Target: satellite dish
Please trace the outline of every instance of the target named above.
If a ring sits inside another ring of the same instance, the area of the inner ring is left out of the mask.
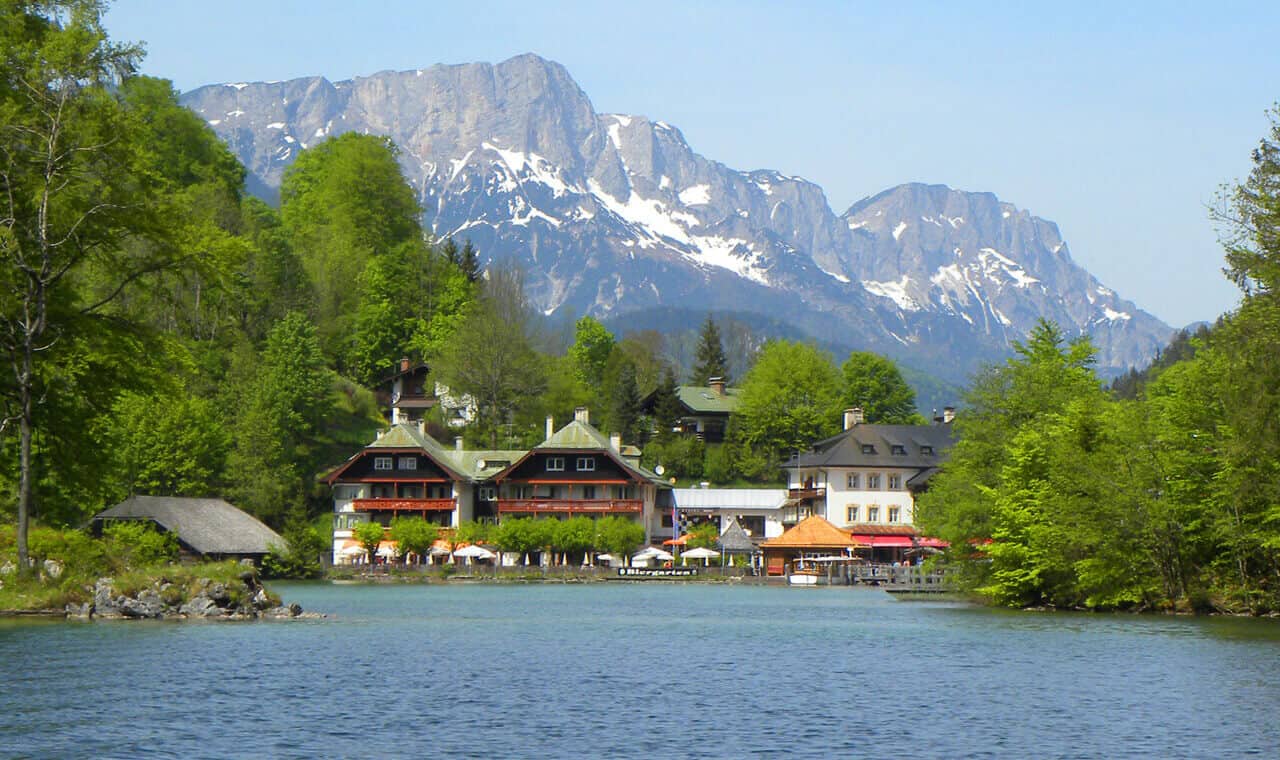
[[[654,467],[654,473],[660,476],[665,473],[665,469],[663,465],[659,464]]]
[[[485,469],[487,465],[486,460],[482,458],[477,460],[476,464],[477,470],[481,470]]]

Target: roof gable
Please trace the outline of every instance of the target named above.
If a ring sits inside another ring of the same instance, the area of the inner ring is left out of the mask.
[[[859,546],[849,532],[840,529],[819,515],[811,515],[776,538],[770,539],[761,544],[762,548],[829,549],[838,549],[855,548]]]
[[[872,467],[889,468],[896,467],[921,469],[936,468],[946,460],[950,448],[955,442],[951,425],[944,424],[914,426],[904,425],[858,424],[833,437],[816,442],[810,450],[796,455],[783,466],[787,468],[806,467]]]

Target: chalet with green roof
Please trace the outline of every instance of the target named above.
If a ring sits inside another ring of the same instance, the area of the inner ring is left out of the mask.
[[[642,523],[651,534],[659,491],[669,488],[659,478],[639,465],[640,450],[622,444],[619,436],[606,436],[590,424],[586,408],[578,409],[572,422],[557,430],[548,417],[546,439],[532,450],[466,450],[460,437],[449,448],[425,433],[422,422],[396,424],[378,434],[378,438],[324,477],[334,494],[334,555],[336,561],[352,541],[352,528],[360,522],[376,522],[388,527],[397,516],[419,516],[445,527],[472,520],[493,521],[519,516],[554,517],[620,515]]]
[[[676,395],[683,412],[677,424],[678,432],[711,443],[723,442],[730,416],[737,411],[740,399],[740,389],[727,387],[722,378],[711,378],[708,386],[678,386]],[[644,398],[643,407],[646,413],[651,414],[655,411],[657,391]]]

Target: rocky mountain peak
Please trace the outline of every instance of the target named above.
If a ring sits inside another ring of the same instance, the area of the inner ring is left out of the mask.
[[[560,309],[603,316],[668,306],[759,311],[837,345],[876,349],[928,365],[949,354],[946,369],[956,380],[982,360],[999,357],[1043,315],[1099,341],[1103,367],[1122,368],[1151,356],[1172,330],[1107,289],[1073,262],[1057,226],[986,193],[968,193],[940,185],[908,184],[886,190],[835,215],[819,185],[772,170],[737,171],[695,153],[675,126],[637,116],[596,113],[584,92],[561,65],[528,53],[497,64],[440,65],[331,83],[321,78],[206,86],[183,96],[244,162],[268,197],[299,150],[347,130],[389,136],[399,147],[406,176],[417,186],[428,224],[439,234],[470,238],[488,260],[515,259],[527,269],[532,298],[548,314]]]

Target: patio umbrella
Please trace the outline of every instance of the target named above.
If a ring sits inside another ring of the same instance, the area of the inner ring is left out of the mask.
[[[455,550],[452,554],[456,558],[483,559],[492,559],[497,556],[494,552],[477,545],[472,545]]]
[[[719,552],[709,548],[699,547],[685,551],[681,555],[682,559],[690,558],[695,559],[704,559],[704,566],[709,565],[709,559],[722,556]]]
[[[653,559],[664,561],[670,561],[674,559],[674,555],[664,550],[653,547],[648,547],[633,555],[633,561],[643,561]]]

